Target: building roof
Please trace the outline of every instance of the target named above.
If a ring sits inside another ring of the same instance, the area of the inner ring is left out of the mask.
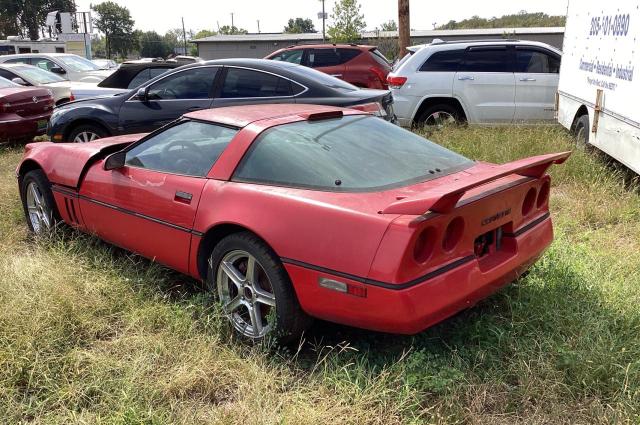
[[[565,27],[526,27],[524,28],[494,28],[472,29],[450,30],[415,30],[411,31],[411,37],[431,37],[435,38],[440,37],[465,36],[490,36],[488,35],[500,36],[507,33],[509,36],[523,34],[560,34],[564,33]],[[281,41],[286,42],[311,41],[322,40],[322,33],[301,33],[297,34],[281,33],[249,33],[251,34],[229,35],[218,35],[197,39],[189,40],[193,43],[247,42],[251,42],[270,41],[277,42]],[[369,31],[361,33],[361,39],[386,38],[397,37],[398,31]]]

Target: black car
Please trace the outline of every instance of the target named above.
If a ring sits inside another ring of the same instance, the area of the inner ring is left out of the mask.
[[[99,87],[107,88],[128,89],[132,89],[170,70],[184,65],[176,62],[155,61],[153,62],[125,62],[109,76],[98,84]]]
[[[82,100],[69,103],[55,110],[50,121],[48,133],[53,142],[87,142],[103,137],[151,131],[176,119],[185,113],[196,110],[234,105],[272,103],[303,103],[351,107],[355,106],[378,114],[389,120],[394,119],[391,93],[386,90],[360,89],[346,82],[309,68],[289,63],[258,59],[224,59],[182,66],[149,81],[137,89],[116,96]]]

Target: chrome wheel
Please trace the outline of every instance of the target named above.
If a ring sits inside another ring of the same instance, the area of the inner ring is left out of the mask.
[[[275,318],[276,300],[271,283],[261,264],[257,261],[255,257],[243,250],[235,250],[224,255],[218,267],[216,278],[217,291],[224,310],[235,329],[245,336],[256,339],[264,337],[272,328],[272,318]]]
[[[28,215],[32,228],[35,233],[39,233],[50,228],[53,221],[53,213],[46,203],[42,192],[36,183],[32,181],[28,185],[26,191],[26,200]]]
[[[83,131],[79,133],[78,133],[73,140],[73,142],[78,143],[84,143],[91,142],[95,140],[100,138],[100,137],[97,133],[90,131]]]
[[[444,111],[435,111],[427,117],[425,121],[425,125],[428,126],[443,127],[447,125],[451,125],[456,123],[456,119],[451,113]]]

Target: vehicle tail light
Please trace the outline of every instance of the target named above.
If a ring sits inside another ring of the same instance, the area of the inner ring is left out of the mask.
[[[387,87],[387,82],[385,73],[381,70],[375,67],[372,67],[368,70],[373,73],[377,76],[381,83],[383,87]]]
[[[530,214],[533,209],[534,205],[536,201],[536,189],[534,188],[530,188],[525,197],[523,202],[522,209],[522,216],[524,217]]]
[[[453,251],[462,238],[464,231],[465,224],[463,217],[456,217],[449,223],[445,231],[442,242],[442,247],[445,252],[449,252]]]
[[[436,231],[434,227],[427,227],[426,229],[422,230],[416,239],[413,251],[414,260],[420,264],[427,262],[433,254],[436,243],[436,239],[437,235]]]
[[[550,182],[547,178],[547,180],[545,180],[541,187],[539,192],[538,195],[536,203],[537,208],[542,208],[547,202],[549,198],[550,190]]]
[[[387,115],[387,112],[379,102],[373,102],[369,103],[356,105],[354,105],[349,108],[369,113],[379,117],[383,117]]]
[[[73,93],[71,93],[69,98],[69,102],[75,101],[75,97]]]
[[[406,83],[407,79],[407,77],[392,76],[390,75],[388,76],[387,77],[387,82],[389,86],[389,88],[394,89],[399,89]]]

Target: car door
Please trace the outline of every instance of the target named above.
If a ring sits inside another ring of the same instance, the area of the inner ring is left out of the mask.
[[[307,50],[307,54],[305,59],[307,66],[338,78],[344,78],[345,66],[340,57],[339,49],[335,48],[311,48]]]
[[[194,221],[202,191],[207,181],[205,177],[217,159],[238,131],[224,126],[194,121],[182,121],[127,149],[124,166],[111,170],[105,170],[102,161],[89,169],[81,187],[79,201],[81,213],[87,230],[112,243],[185,273],[188,272],[189,249]]]
[[[464,105],[468,120],[472,123],[508,123],[513,121],[515,109],[515,79],[512,66],[512,50],[506,46],[483,46],[479,47],[471,47],[466,50],[464,58],[455,76],[453,87],[454,96],[461,100]]]
[[[234,67],[226,66],[223,74],[222,81],[214,97],[213,103],[213,107],[218,107],[249,104],[274,103],[295,103],[294,95],[305,89],[294,82],[288,79],[269,72],[253,69],[241,67]]]
[[[152,131],[175,120],[186,113],[211,107],[212,101],[212,91],[216,76],[220,68],[213,66],[204,66],[185,69],[170,74],[146,87],[146,97],[140,98],[134,93],[124,103],[119,112],[118,122],[119,132],[127,134]]]
[[[529,46],[515,46],[515,82],[516,86],[515,99],[515,121],[554,121],[555,98],[559,80],[560,56],[545,49]]]

